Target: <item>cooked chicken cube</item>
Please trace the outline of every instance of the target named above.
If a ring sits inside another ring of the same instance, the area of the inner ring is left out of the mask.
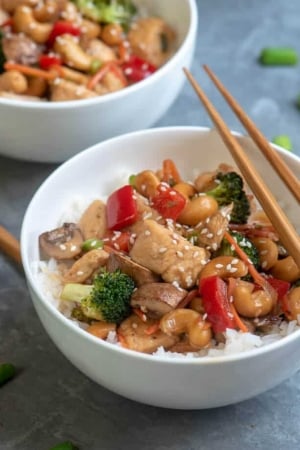
[[[42,52],[42,47],[38,45],[31,39],[23,34],[8,34],[4,37],[2,41],[3,51],[5,56],[7,60],[12,62],[26,65],[30,65],[37,64],[39,57]]]
[[[59,101],[76,100],[90,98],[98,96],[96,93],[90,90],[83,86],[78,86],[78,84],[72,82],[57,78],[51,85],[51,101]]]
[[[133,53],[149,62],[155,66],[159,67],[170,57],[174,49],[175,33],[163,20],[157,17],[150,17],[148,18],[141,18],[134,24],[128,34],[128,40],[132,48]]]
[[[118,333],[122,338],[129,349],[145,353],[154,353],[161,345],[165,349],[172,347],[180,339],[176,336],[169,336],[158,329],[158,330],[153,333],[148,333],[149,329],[156,324],[156,321],[148,320],[144,322],[136,315],[132,315],[124,321],[123,321],[118,329]]]
[[[146,267],[158,274],[167,282],[172,283],[176,286],[186,289],[190,288],[196,284],[199,275],[203,267],[206,263],[209,255],[205,249],[191,245],[185,238],[173,232],[152,220],[145,220],[140,228],[137,236],[130,253],[133,260]]]
[[[105,265],[108,259],[109,255],[107,252],[101,249],[97,249],[89,251],[85,254],[75,262],[69,270],[65,273],[64,278],[64,282],[69,283],[83,283],[91,277],[101,267]]]
[[[100,200],[94,200],[83,213],[79,222],[79,227],[81,230],[85,240],[92,238],[99,238],[101,239],[104,235],[107,228],[106,211],[106,206],[104,202]]]
[[[218,249],[223,238],[225,232],[228,228],[230,217],[230,213],[232,210],[232,204],[222,208],[210,217],[205,220],[196,230],[198,244],[202,245],[208,249],[214,251]]]

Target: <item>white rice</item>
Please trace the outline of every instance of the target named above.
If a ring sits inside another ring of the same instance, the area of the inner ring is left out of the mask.
[[[289,322],[283,321],[278,325],[274,325],[268,334],[260,336],[250,333],[246,333],[227,328],[225,335],[225,343],[214,344],[211,348],[195,352],[186,353],[186,354],[167,351],[161,346],[152,354],[165,359],[180,358],[184,358],[188,359],[206,356],[216,357],[220,356],[237,354],[246,351],[252,350],[269,344],[275,342],[300,329],[300,314],[297,321],[295,320]],[[56,261],[51,259],[47,262],[41,261],[33,264],[32,269],[40,287],[49,302],[69,319],[74,305],[72,302],[60,302],[59,299],[62,288],[61,277],[60,277]],[[110,331],[106,340],[109,343],[120,346],[118,341],[116,332]],[[72,322],[81,328],[85,329],[87,325],[72,319]]]

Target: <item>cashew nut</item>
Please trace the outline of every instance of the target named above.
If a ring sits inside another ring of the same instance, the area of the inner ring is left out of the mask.
[[[122,42],[123,38],[123,29],[121,25],[116,23],[111,23],[104,26],[101,33],[101,38],[106,44],[110,46],[114,46],[119,44]]]
[[[33,14],[36,20],[40,22],[54,22],[59,16],[59,15],[61,8],[59,4],[60,3],[55,0],[44,0],[44,2],[42,2],[38,3],[36,7],[33,10]]]
[[[101,26],[98,24],[94,22],[87,19],[82,19],[82,21],[80,25],[81,31],[83,35],[83,38],[91,39],[95,39],[96,38],[100,35],[101,31]]]
[[[254,291],[254,284],[243,281],[239,281],[236,286],[233,292],[233,299],[234,305],[238,313],[248,318],[252,318],[264,316],[270,313],[273,307],[273,300],[271,296],[267,294],[264,290],[258,290]]]
[[[54,51],[58,53],[62,58],[65,63],[69,66],[75,69],[87,72],[89,71],[93,60],[93,57],[84,52],[80,46],[77,39],[70,35],[65,34],[58,37],[55,42],[54,47]]]
[[[24,94],[28,87],[28,83],[26,77],[22,74],[19,72],[15,70],[11,70],[4,73],[0,76],[0,91],[3,91],[12,92],[16,94]]]
[[[274,266],[278,259],[278,248],[275,242],[268,238],[256,237],[258,238],[252,238],[251,240],[257,249],[259,253],[259,258],[261,267],[265,270],[269,270],[272,266]]]
[[[153,171],[149,170],[144,170],[136,175],[134,183],[136,189],[139,193],[145,197],[150,198],[151,198],[157,194],[157,188],[159,184],[159,180]]]
[[[190,345],[196,349],[200,349],[208,346],[212,337],[211,329],[208,323],[204,321],[201,315],[197,312],[190,309],[178,308],[164,315],[160,321],[160,329],[166,334],[170,336],[174,335],[176,336],[185,333],[188,337]]]
[[[200,274],[200,280],[207,277],[216,275],[222,278],[230,278],[228,277],[239,278],[245,276],[248,272],[248,268],[244,262],[236,257],[230,256],[218,256],[207,263],[202,270]]]
[[[17,7],[14,13],[13,19],[14,27],[15,32],[19,33],[23,33],[32,38],[36,43],[41,44],[45,43],[49,37],[52,29],[52,23],[41,23],[36,20],[34,16],[33,11],[30,7],[21,5]]]
[[[300,270],[291,256],[288,256],[288,257],[278,260],[275,265],[271,268],[271,272],[274,277],[282,280],[290,282],[294,282],[298,279],[300,278]]]
[[[182,194],[185,198],[189,199],[189,198],[193,197],[196,192],[196,191],[193,185],[189,183],[185,182],[179,182],[173,186],[174,190],[175,190]]]
[[[218,209],[218,202],[212,197],[204,194],[198,196],[194,198],[190,201],[186,203],[185,207],[179,217],[178,220],[180,223],[191,226],[195,226],[203,220],[213,215]]]

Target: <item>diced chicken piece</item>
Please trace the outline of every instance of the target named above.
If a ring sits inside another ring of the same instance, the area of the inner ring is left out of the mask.
[[[60,79],[56,79],[51,85],[51,101],[64,101],[84,99],[90,98],[97,97],[96,93],[88,89],[83,86],[78,86],[78,84],[66,80]]]
[[[98,39],[93,39],[89,40],[84,40],[82,43],[83,48],[87,54],[91,56],[95,59],[97,59],[102,63],[116,60],[117,58],[116,54],[115,53],[112,48],[108,46]]]
[[[129,227],[129,228],[132,233],[138,234],[140,229],[142,228],[143,230],[143,221],[146,220],[151,219],[156,221],[159,223],[163,223],[164,221],[157,211],[155,210],[151,207],[148,199],[137,192],[135,192],[136,201],[138,216],[141,219]]]
[[[149,284],[143,285],[134,291],[131,298],[131,306],[134,308],[139,308],[150,317],[159,318],[165,314],[176,308],[186,295],[188,292],[182,289],[178,289],[171,284],[167,283],[151,283]]]
[[[101,83],[108,92],[114,92],[123,89],[126,85],[125,83],[118,75],[111,71],[109,71],[103,78],[102,83]]]
[[[69,270],[65,273],[64,278],[64,282],[71,283],[83,283],[91,277],[100,267],[105,266],[109,256],[107,252],[101,249],[96,249],[90,251],[85,254],[75,262]]]
[[[175,34],[171,27],[170,27],[161,19],[157,17],[151,17],[147,18],[141,18],[133,25],[128,34],[128,40],[132,49],[132,53],[144,59],[157,67],[159,67],[169,59],[174,50]]]
[[[120,327],[118,329],[118,334],[120,334],[126,345],[129,349],[144,353],[148,353],[150,354],[154,352],[160,347],[167,349],[174,345],[179,339],[177,336],[169,336],[158,329],[159,330],[151,334],[147,333],[147,330],[152,326],[156,324],[156,321],[150,320],[143,322],[137,315],[132,315],[121,323]]]
[[[97,238],[101,239],[104,235],[107,228],[106,211],[106,207],[105,203],[100,200],[94,200],[88,207],[84,212],[80,219],[79,223],[79,227],[81,230],[85,240],[92,238]]]
[[[23,34],[9,34],[4,37],[2,41],[3,51],[5,56],[7,60],[17,63],[27,65],[32,65],[37,63],[42,50],[41,46],[37,45],[33,40]]]
[[[153,283],[159,280],[159,276],[155,274],[145,267],[135,262],[128,256],[117,252],[111,252],[108,259],[107,264],[107,270],[112,272],[118,269],[122,272],[130,276],[135,282],[137,286],[145,285],[151,283]]]
[[[206,263],[209,255],[205,249],[191,245],[185,238],[167,229],[153,220],[145,220],[139,231],[130,253],[133,260],[146,267],[158,274],[167,282],[172,283],[176,286],[186,289],[190,288],[196,284],[199,275],[203,267]]]
[[[230,218],[230,214],[232,210],[233,206],[229,205],[224,207],[223,207],[210,217],[208,218],[196,229],[197,233],[197,239],[199,244],[205,247],[209,250],[216,251],[219,247],[222,240],[225,232],[228,228]]]

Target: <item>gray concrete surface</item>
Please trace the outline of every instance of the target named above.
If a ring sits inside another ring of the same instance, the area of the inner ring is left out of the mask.
[[[300,449],[300,371],[279,386],[264,394],[243,403],[213,410],[187,411],[164,410],[135,403],[118,396],[91,382],[68,362],[59,352],[47,336],[32,306],[22,273],[8,259],[0,255],[0,361],[11,360],[18,368],[18,377],[0,389],[0,450],[47,450],[59,441],[69,439],[77,443],[81,450],[151,450],[216,450],[255,449],[259,450]],[[207,63],[214,69],[269,138],[280,133],[290,134],[296,153],[300,154],[300,112],[294,107],[294,100],[300,90],[299,67],[279,68],[263,68],[255,62],[260,49],[265,46],[291,45],[300,52],[299,26],[300,22],[300,2],[296,0],[199,0],[199,23],[197,49],[193,66],[193,72],[233,129],[243,130],[201,69],[201,63]],[[18,237],[23,215],[33,193],[43,180],[55,169],[55,165],[27,163],[0,157],[0,222]],[[211,125],[187,82],[179,97],[163,119],[155,126],[180,125]]]

